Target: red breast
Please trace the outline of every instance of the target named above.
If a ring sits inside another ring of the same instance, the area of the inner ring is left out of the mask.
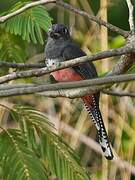
[[[64,69],[56,71],[51,73],[55,79],[56,80],[60,82],[64,81],[63,82],[73,81],[77,81],[82,80],[82,77],[72,69],[70,68],[66,68],[68,69]]]

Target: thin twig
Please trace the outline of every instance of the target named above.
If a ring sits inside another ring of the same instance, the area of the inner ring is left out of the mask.
[[[40,0],[38,1],[29,3],[17,10],[13,12],[6,15],[0,17],[0,21],[1,23],[4,22],[9,19],[27,10],[31,8],[39,5],[51,3],[55,3],[57,1],[55,0]]]
[[[113,89],[107,90],[109,89],[106,89],[102,90],[103,93],[109,95],[121,97],[125,97],[124,96],[135,98],[135,93],[131,92],[126,92],[122,90],[118,89]]]
[[[30,64],[18,63],[14,63],[2,61],[0,61],[0,67],[14,68],[22,69],[25,68],[41,68],[45,67],[45,64],[42,63],[41,65],[41,63],[37,64]]]
[[[133,15],[134,8],[132,4],[131,0],[126,0],[128,6],[129,12],[129,21],[130,29],[132,33],[135,33],[135,29],[134,18],[134,13]]]
[[[23,88],[22,84],[19,88],[19,85],[6,85],[5,89],[3,84],[2,87],[2,89],[0,89],[0,97],[6,97],[18,95],[31,94],[39,92],[44,92],[45,97],[46,96],[53,97],[63,97],[74,98],[83,96],[89,93],[94,93],[92,92],[98,91],[102,89],[107,88],[111,85],[115,83],[125,82],[133,80],[135,80],[135,73],[133,74],[115,75],[110,77],[98,78],[80,81],[68,82],[57,83],[53,84],[39,85],[31,85],[29,86],[25,84]],[[46,94],[45,92],[46,90]]]
[[[103,59],[109,57],[116,56],[124,54],[126,54],[130,53],[134,51],[134,49],[133,49],[128,46],[124,46],[124,47],[116,49],[114,49],[98,53],[94,55],[81,57],[71,60],[63,62],[64,63],[60,63],[56,66],[53,66],[49,68],[44,68],[33,70],[22,71],[18,72],[14,72],[10,74],[0,77],[0,84],[13,80],[21,78],[41,76],[45,74],[47,74],[54,71],[66,68],[71,67],[84,62],[89,61],[93,61]]]

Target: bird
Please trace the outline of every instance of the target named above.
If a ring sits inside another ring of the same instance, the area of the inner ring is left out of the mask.
[[[49,28],[48,33],[47,43],[46,43],[44,52],[46,60],[45,61],[47,67],[54,66],[52,65],[57,65],[62,62],[76,58],[83,57],[81,56],[86,56],[86,54],[79,46],[79,45],[72,40],[68,27],[63,24],[59,23],[58,24],[54,24]],[[100,92],[96,92],[96,93],[85,95],[81,98],[97,130],[98,138],[98,140],[104,155],[106,159],[111,160],[115,157],[114,156],[112,150],[107,133],[105,127],[101,113],[99,105],[99,102]],[[58,82],[63,82],[78,81],[88,79],[96,78],[98,77],[96,69],[93,63],[91,62],[84,62],[69,68],[58,70],[51,73],[49,74]]]

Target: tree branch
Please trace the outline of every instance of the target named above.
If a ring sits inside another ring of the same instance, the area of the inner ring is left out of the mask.
[[[135,51],[135,49],[131,47],[128,45],[125,46],[121,48],[108,50],[108,51],[101,52],[94,55],[81,57],[77,58],[68,61],[62,62],[64,63],[60,63],[56,66],[53,66],[49,68],[44,68],[33,70],[22,71],[18,72],[14,72],[10,74],[0,77],[0,84],[11,81],[12,80],[21,78],[32,77],[36,76],[34,77],[42,76],[42,75],[50,73],[55,71],[58,70],[74,66],[81,63],[88,61],[92,61],[99,60],[109,57],[116,56],[124,54],[127,54]]]
[[[128,6],[129,12],[129,22],[131,33],[135,34],[133,33],[135,33],[135,28],[134,19],[134,15],[133,14],[134,8],[131,2],[131,0],[126,0]]]
[[[135,98],[135,93],[131,92],[126,92],[122,90],[118,89],[108,89],[110,90],[106,89],[104,89],[103,88],[102,93],[109,95],[121,97],[125,97],[124,96]]]
[[[7,68],[5,67],[10,68],[16,68],[20,69],[27,68],[41,68],[45,67],[45,64],[37,63],[39,64],[30,64],[18,63],[14,63],[2,61],[0,61],[0,67],[4,67]]]
[[[135,60],[135,55],[133,54],[127,54],[129,55],[125,55],[121,56],[120,60],[116,64],[113,68],[107,75],[107,76],[111,76],[115,74],[116,75],[122,74],[126,72],[127,72],[128,69],[134,64]]]
[[[135,73],[133,74],[117,75],[109,77],[90,79],[81,81],[67,82],[57,83],[53,84],[39,85],[9,85],[3,86],[5,85],[0,86],[0,97],[7,97],[17,95],[31,94],[39,92],[44,92],[45,97],[46,96],[53,97],[63,97],[74,98],[83,96],[89,93],[94,93],[92,92],[98,91],[104,88],[107,88],[115,83],[125,82],[133,80],[135,80]]]

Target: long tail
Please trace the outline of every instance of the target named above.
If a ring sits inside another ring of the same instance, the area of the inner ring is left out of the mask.
[[[82,97],[82,99],[88,112],[91,117],[92,120],[95,125],[98,132],[98,136],[99,142],[100,144],[105,157],[107,158],[105,159],[112,160],[114,156],[113,157],[112,149],[111,149],[108,137],[104,124],[101,113],[99,107],[99,105],[97,105],[96,100],[94,95],[89,95],[91,96],[86,96]]]

